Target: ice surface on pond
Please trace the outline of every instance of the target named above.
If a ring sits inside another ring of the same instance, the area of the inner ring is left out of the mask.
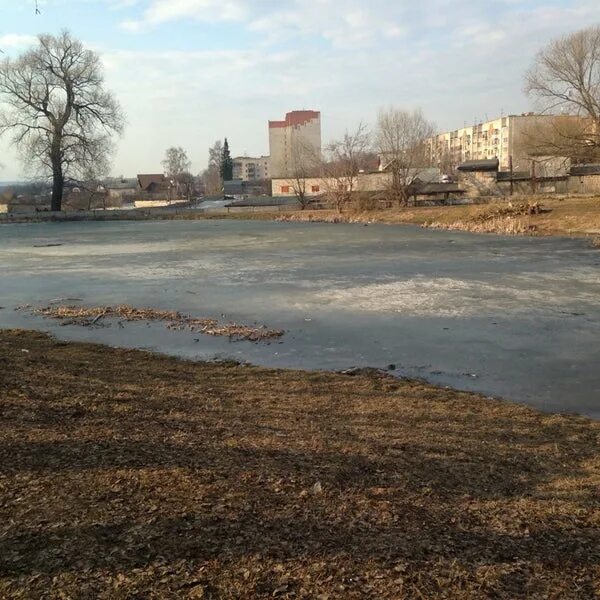
[[[549,311],[565,315],[564,306],[572,301],[572,295],[567,285],[550,293],[539,283],[537,274],[531,272],[526,278],[516,277],[502,285],[480,281],[457,279],[444,277],[428,278],[420,276],[402,281],[365,285],[325,291],[317,296],[325,302],[342,308],[349,307],[360,310],[380,312],[393,311],[409,315],[446,317],[461,316],[493,316],[501,312],[506,316],[510,314]],[[590,311],[597,307],[599,295],[591,287],[591,291],[578,293],[578,299],[581,304],[587,304]],[[565,272],[563,282],[567,284],[571,274]],[[576,278],[577,282],[585,281],[585,277]],[[522,287],[527,284],[534,287]],[[546,276],[543,282],[547,282]]]
[[[396,365],[398,375],[422,377],[437,383],[497,395],[550,410],[575,411],[600,416],[600,253],[581,240],[494,237],[405,227],[284,223],[241,221],[166,221],[162,222],[58,223],[0,226],[0,322],[0,326],[41,328],[67,339],[95,340],[111,344],[150,348],[191,358],[231,357],[266,365],[337,369],[358,365],[381,367]],[[289,332],[279,343],[260,345],[209,338],[140,323],[94,329],[60,326],[56,323],[12,309],[21,304],[43,305],[57,298],[79,298],[82,305],[121,304],[179,310],[197,316],[213,316],[250,324],[257,322]]]

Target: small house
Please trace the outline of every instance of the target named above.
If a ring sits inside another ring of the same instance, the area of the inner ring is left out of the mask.
[[[138,174],[137,178],[139,189],[139,191],[149,194],[167,194],[171,184],[164,174]]]

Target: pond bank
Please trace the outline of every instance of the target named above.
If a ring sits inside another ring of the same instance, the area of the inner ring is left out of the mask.
[[[314,211],[308,210],[271,216],[277,220],[306,222],[412,224],[427,228],[468,231],[474,233],[488,233],[504,235],[563,236],[589,237],[600,240],[600,197],[574,197],[562,199],[551,198],[515,200],[511,205],[507,201],[468,205],[407,207],[403,208],[368,211],[348,211],[341,214],[334,211]],[[266,218],[266,215],[258,215],[254,218]]]
[[[6,223],[90,221],[151,220],[202,220],[209,219],[262,220],[305,222],[384,224],[409,224],[432,228],[508,235],[563,236],[590,237],[596,247],[600,241],[600,197],[541,198],[533,197],[514,200],[514,209],[506,209],[510,204],[506,201],[467,205],[409,207],[363,211],[349,209],[342,213],[326,209],[300,211],[289,205],[274,208],[270,206],[236,207],[224,209],[211,209],[203,211],[184,207],[168,207],[122,210],[64,211],[59,213],[41,212],[33,214],[0,214],[0,224]],[[530,215],[519,207],[538,205],[543,209]]]

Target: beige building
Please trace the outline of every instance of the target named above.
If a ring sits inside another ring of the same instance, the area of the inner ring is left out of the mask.
[[[265,180],[271,178],[270,167],[270,156],[252,157],[241,156],[233,159],[233,179],[240,179],[243,181],[256,181]]]
[[[321,156],[321,121],[320,112],[308,110],[288,112],[284,121],[269,121],[269,136],[271,177],[278,178],[293,176],[294,166],[298,161],[309,162]]]
[[[272,196],[294,196],[299,184],[304,186],[306,196],[318,196],[334,189],[339,189],[340,179],[317,177],[304,179],[282,178],[273,178],[272,183]],[[354,178],[346,180],[346,185],[341,186],[347,190],[351,188],[356,192],[375,192],[388,190],[392,183],[392,174],[388,172],[374,172],[370,173],[360,173]],[[441,175],[439,168],[428,168],[424,169],[414,170],[413,179],[417,179],[426,184],[439,182]]]
[[[533,113],[505,116],[476,125],[436,135],[427,142],[433,163],[446,172],[455,170],[459,164],[472,160],[487,160],[497,158],[499,162],[499,170],[504,171],[510,170],[510,162],[512,156],[512,167],[514,172],[530,172],[532,161],[525,148],[527,139],[531,137],[537,127],[549,126],[557,119],[571,119],[575,117],[550,115],[537,115]]]
[[[296,196],[296,189],[302,189],[298,186],[303,186],[306,196],[318,196],[326,192],[328,182],[319,177],[298,180],[294,179],[280,178],[272,179],[271,186],[272,196],[282,196],[287,197]]]

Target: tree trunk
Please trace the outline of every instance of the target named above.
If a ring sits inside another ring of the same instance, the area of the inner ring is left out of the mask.
[[[61,211],[62,207],[63,192],[64,184],[64,178],[62,170],[62,165],[58,164],[57,166],[53,166],[53,184],[51,200],[51,211]]]
[[[51,200],[51,211],[62,211],[62,205],[64,185],[64,180],[63,167],[61,159],[60,140],[56,137],[52,145],[51,154],[52,171],[53,179],[53,184]]]

